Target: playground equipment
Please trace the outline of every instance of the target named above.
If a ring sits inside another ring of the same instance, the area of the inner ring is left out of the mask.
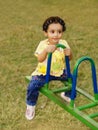
[[[69,60],[67,56],[65,56],[65,61],[68,77],[68,81],[60,81],[63,82],[64,86],[60,88],[56,89],[49,89],[49,79],[51,64],[52,53],[49,53],[48,56],[47,68],[46,77],[46,82],[44,86],[40,89],[40,92],[46,96],[57,104],[65,110],[71,114],[78,119],[87,126],[89,127],[93,130],[98,130],[98,123],[95,119],[97,116],[98,118],[98,112],[96,112],[92,114],[88,114],[84,112],[84,110],[98,106],[98,88],[97,83],[96,70],[94,61],[89,57],[81,57],[76,63],[74,67],[73,73],[71,75],[70,66]],[[84,61],[89,61],[91,65],[92,76],[93,88],[94,93],[94,97],[80,88],[76,87],[77,82],[78,70],[80,63]],[[90,102],[88,104],[76,107],[76,105],[74,108],[75,97],[76,99],[76,93],[78,93],[84,96],[91,101]],[[70,89],[71,91],[71,100],[70,104],[66,104],[66,102],[65,101],[61,99],[61,97],[57,95],[58,93],[65,92],[69,91]],[[26,76],[26,80],[29,82],[31,80],[31,76]],[[57,47],[65,48],[65,46],[61,44],[57,44]]]

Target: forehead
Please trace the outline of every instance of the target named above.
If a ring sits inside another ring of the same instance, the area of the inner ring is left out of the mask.
[[[62,25],[58,23],[53,23],[49,25],[48,29],[51,30],[49,29],[54,30],[62,30]]]

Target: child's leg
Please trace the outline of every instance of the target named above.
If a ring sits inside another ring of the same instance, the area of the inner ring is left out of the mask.
[[[29,86],[28,84],[27,95],[26,102],[27,104],[32,106],[36,105],[36,104],[38,97],[39,93],[39,89],[45,84],[45,76],[41,76],[43,75],[39,76],[33,76],[31,81],[30,82]]]
[[[39,76],[33,76],[31,81],[30,82],[29,86],[28,84],[27,95],[26,100],[27,106],[26,115],[25,115],[28,120],[34,119],[33,118],[35,114],[35,105],[36,105],[39,93],[39,89],[45,84],[45,76],[41,76],[43,75]]]
[[[70,100],[71,92],[72,91],[67,91],[69,92],[63,92],[62,91],[61,96],[66,102],[70,103],[71,99]]]
[[[70,102],[71,92],[71,90],[70,90],[66,92],[62,92],[61,95],[61,96],[65,101]],[[68,71],[64,70],[63,73],[60,78],[61,81],[68,81],[67,72]],[[71,76],[71,78],[72,78],[72,77]]]

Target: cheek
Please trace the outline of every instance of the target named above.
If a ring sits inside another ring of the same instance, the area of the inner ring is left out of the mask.
[[[49,37],[51,38],[53,36],[50,32],[48,36]]]
[[[62,34],[59,34],[59,37],[62,37]]]

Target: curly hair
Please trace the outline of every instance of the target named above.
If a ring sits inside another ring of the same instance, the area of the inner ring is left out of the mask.
[[[53,23],[59,23],[62,27],[62,29],[63,33],[66,29],[65,23],[60,17],[56,16],[52,16],[52,17],[47,18],[43,24],[43,31],[47,32],[49,25]]]

